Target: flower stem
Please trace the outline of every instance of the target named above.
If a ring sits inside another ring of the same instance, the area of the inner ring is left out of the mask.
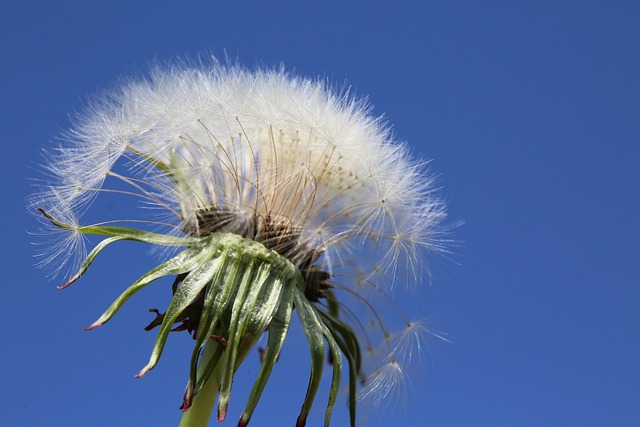
[[[206,427],[211,416],[219,389],[223,363],[217,363],[211,374],[204,384],[201,390],[195,395],[190,409],[183,414],[180,422],[179,427]],[[202,355],[199,368],[199,375],[216,352],[216,348],[221,344],[214,340],[210,339],[205,345]]]

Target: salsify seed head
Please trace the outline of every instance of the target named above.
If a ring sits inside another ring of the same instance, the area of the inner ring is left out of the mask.
[[[190,331],[196,340],[190,382],[185,404],[187,410],[202,381],[196,369],[207,334],[226,344],[220,359],[231,353],[234,332],[243,336],[238,352],[244,352],[247,330],[258,337],[276,318],[287,326],[291,308],[297,310],[314,354],[320,349],[311,341],[328,343],[332,360],[345,356],[350,365],[350,400],[355,406],[357,377],[364,381],[376,372],[385,373],[368,382],[360,396],[386,395],[403,372],[398,346],[389,342],[387,332],[369,300],[371,295],[390,293],[398,283],[416,284],[425,270],[424,252],[443,251],[445,209],[424,163],[414,160],[381,118],[372,115],[367,102],[335,91],[324,81],[297,77],[281,69],[248,70],[237,65],[214,62],[204,64],[157,67],[146,80],[131,81],[95,102],[56,147],[46,152],[49,181],[32,201],[53,228],[65,230],[67,236],[42,253],[42,264],[54,264],[54,270],[76,259],[82,260],[85,233],[107,236],[77,268],[69,284],[81,276],[104,246],[118,240],[136,240],[158,246],[181,247],[185,250],[142,277],[91,328],[105,323],[129,296],[158,277],[174,275],[174,299],[187,298],[181,307],[176,301],[148,327],[162,326],[153,356],[159,357],[164,331],[172,326]],[[100,223],[80,225],[97,197],[126,199],[146,208],[131,212],[126,219],[110,218],[106,212],[90,212]],[[373,346],[371,336],[354,316],[357,309],[346,304],[347,299],[371,312],[386,350],[380,362],[367,361],[365,348]],[[250,311],[257,301],[273,301],[273,310],[236,319],[232,307]],[[315,392],[313,379],[298,423],[302,426]],[[213,289],[226,295],[227,300],[214,302]],[[227,360],[226,370],[236,371],[238,361]],[[227,400],[222,379],[221,401]],[[250,412],[240,422],[247,423]]]

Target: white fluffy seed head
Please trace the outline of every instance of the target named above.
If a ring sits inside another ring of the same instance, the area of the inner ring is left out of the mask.
[[[47,210],[64,211],[66,216],[78,216],[99,192],[115,191],[138,196],[143,204],[161,207],[167,214],[161,220],[179,230],[197,233],[200,227],[224,227],[251,233],[258,220],[280,224],[297,237],[290,253],[293,262],[309,260],[299,253],[317,251],[329,272],[357,276],[350,265],[352,259],[361,269],[365,260],[372,265],[364,271],[383,272],[394,278],[405,272],[408,279],[420,277],[424,250],[440,250],[438,239],[445,213],[443,204],[433,193],[433,178],[425,174],[424,166],[412,160],[404,146],[393,140],[390,132],[380,118],[372,116],[367,104],[344,94],[336,93],[324,82],[292,76],[281,69],[249,71],[238,66],[215,63],[209,66],[156,68],[147,80],[132,82],[98,102],[83,116],[61,145],[49,153],[48,169],[54,176],[54,186],[37,197]],[[211,216],[204,225],[197,215],[212,208],[233,214],[220,218]]]

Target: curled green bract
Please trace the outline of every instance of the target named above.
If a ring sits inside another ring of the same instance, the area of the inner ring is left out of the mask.
[[[109,236],[95,246],[81,265],[79,270],[64,287],[68,286],[85,273],[98,254],[110,244],[122,240],[131,240],[157,245],[185,247],[181,252],[144,274],[122,293],[87,330],[93,329],[108,322],[129,298],[156,280],[166,276],[176,276],[173,297],[166,311],[151,326],[160,326],[149,361],[135,377],[141,377],[156,366],[160,358],[168,336],[172,330],[191,329],[195,343],[190,361],[189,378],[181,407],[186,413],[182,426],[206,425],[209,415],[188,417],[189,412],[196,410],[196,396],[207,388],[218,394],[217,418],[220,422],[226,418],[234,375],[241,363],[263,334],[268,333],[267,345],[262,356],[262,365],[238,424],[245,427],[249,422],[283,346],[295,308],[307,339],[311,355],[311,371],[307,391],[296,423],[297,427],[304,426],[320,384],[327,343],[333,371],[324,424],[328,427],[340,385],[343,355],[349,364],[349,405],[351,426],[355,425],[356,382],[361,362],[360,348],[354,332],[338,318],[337,306],[333,303],[330,289],[325,290],[328,304],[322,305],[308,298],[305,277],[290,260],[260,243],[232,233],[218,232],[202,237],[179,237],[152,233],[129,228],[94,225],[76,228],[82,233]],[[54,225],[66,229],[70,228],[45,212],[41,211]]]

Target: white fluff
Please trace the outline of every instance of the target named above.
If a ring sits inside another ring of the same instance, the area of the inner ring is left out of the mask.
[[[404,146],[392,140],[390,131],[378,117],[371,116],[365,103],[334,92],[324,82],[296,77],[281,70],[248,71],[237,66],[215,65],[208,67],[156,69],[148,80],[133,82],[95,104],[66,137],[64,143],[50,154],[48,168],[54,176],[52,188],[37,200],[45,208],[56,212],[71,210],[67,215],[77,216],[96,194],[109,187],[102,185],[119,159],[127,158],[130,166],[130,191],[173,212],[175,226],[184,228],[184,224],[194,221],[196,211],[214,204],[232,209],[239,213],[267,215],[286,221],[301,232],[304,244],[321,249],[330,269],[345,264],[344,255],[361,255],[380,271],[396,273],[399,266],[412,277],[420,274],[423,249],[440,249],[438,238],[445,215],[443,203],[433,193],[433,180],[425,174],[422,166],[410,159]],[[183,187],[179,188],[144,158],[162,161],[184,177]]]

